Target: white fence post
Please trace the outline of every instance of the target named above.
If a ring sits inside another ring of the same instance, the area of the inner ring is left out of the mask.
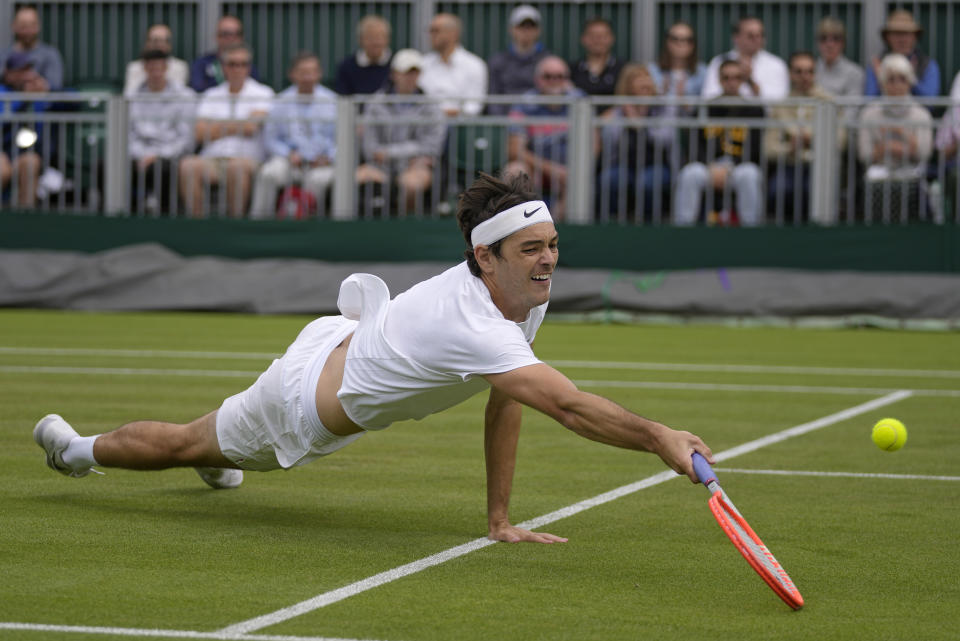
[[[128,115],[126,100],[121,96],[112,96],[107,99],[106,112],[106,133],[104,176],[104,183],[101,187],[104,191],[104,212],[110,215],[128,211],[129,173],[126,166],[127,150]]]
[[[593,105],[587,98],[574,101],[570,108],[570,129],[568,133],[568,145],[567,154],[568,172],[566,190],[566,221],[581,224],[592,223],[593,213],[592,201],[593,197],[594,173],[592,134]]]
[[[336,220],[351,220],[357,217],[356,207],[355,168],[357,164],[356,106],[355,102],[351,97],[342,96],[337,98],[336,143],[337,147],[336,156],[334,160],[334,182],[332,200],[332,218]]]
[[[810,221],[829,226],[836,222],[839,207],[838,196],[839,177],[838,164],[840,152],[837,143],[837,134],[838,110],[837,105],[831,102],[820,100],[816,104],[813,140],[812,144],[813,158],[811,165],[811,176]]]

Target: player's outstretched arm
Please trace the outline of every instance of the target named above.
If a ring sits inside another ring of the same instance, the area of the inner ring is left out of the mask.
[[[492,387],[485,413],[485,435],[484,440],[487,483],[488,539],[507,542],[534,542],[545,543],[566,542],[567,539],[543,532],[534,532],[512,525],[509,520],[508,511],[515,465],[517,448],[522,418],[522,406],[516,401]]]
[[[547,414],[569,429],[586,438],[618,447],[656,453],[671,469],[690,478],[693,483],[698,482],[692,466],[691,455],[695,450],[713,463],[712,452],[700,438],[686,431],[672,429],[660,423],[642,417],[629,411],[606,398],[581,391],[564,375],[548,365],[541,363],[503,373],[485,376],[493,387],[507,396]]]

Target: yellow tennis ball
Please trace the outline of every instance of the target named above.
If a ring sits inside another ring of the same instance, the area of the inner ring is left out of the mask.
[[[891,452],[899,450],[905,443],[907,439],[907,430],[902,422],[893,418],[884,418],[877,422],[872,429],[872,440],[880,449]]]

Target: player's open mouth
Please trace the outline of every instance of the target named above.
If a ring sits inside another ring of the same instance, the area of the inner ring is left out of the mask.
[[[551,277],[551,274],[539,274],[531,276],[532,280],[539,281],[549,281]]]

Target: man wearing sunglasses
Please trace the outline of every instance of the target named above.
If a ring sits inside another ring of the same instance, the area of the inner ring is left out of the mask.
[[[222,57],[227,48],[244,43],[243,25],[239,18],[229,15],[224,15],[219,20],[217,25],[216,38],[217,49],[207,53],[193,61],[190,66],[190,78],[189,85],[196,93],[201,93],[211,88],[221,84],[227,79],[222,64]],[[255,80],[260,80],[256,65],[250,67],[250,76]]]
[[[844,23],[836,18],[829,16],[819,22],[817,30],[817,48],[819,56],[816,62],[816,78],[819,86],[835,97],[856,96],[863,95],[865,78],[863,68],[851,61],[843,55],[846,43],[846,32]]]

